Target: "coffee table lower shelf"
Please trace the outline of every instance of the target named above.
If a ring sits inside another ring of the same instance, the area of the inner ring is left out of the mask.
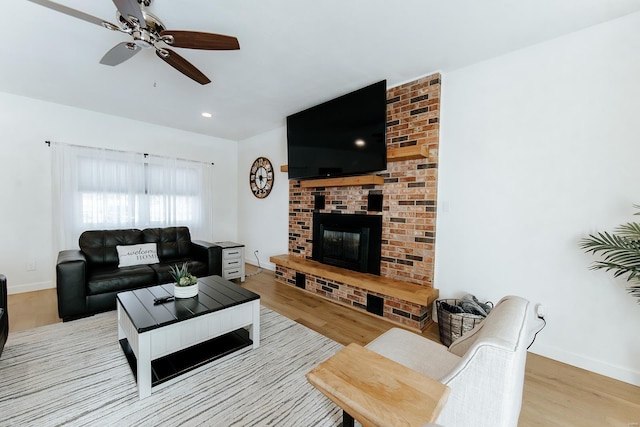
[[[243,328],[236,330],[185,349],[151,361],[151,371],[152,379],[151,386],[154,387],[213,361],[240,350],[253,345],[253,341],[249,338],[249,332]],[[137,382],[137,359],[126,338],[118,340],[121,346]]]

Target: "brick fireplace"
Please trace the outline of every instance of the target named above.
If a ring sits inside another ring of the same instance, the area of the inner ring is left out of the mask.
[[[440,97],[441,78],[438,73],[387,90],[387,148],[390,152],[394,149],[416,146],[425,147],[427,157],[405,160],[390,159],[387,170],[379,173],[385,184],[336,187],[303,188],[297,180],[289,180],[289,255],[313,260],[313,213],[341,215],[374,215],[382,217],[382,229],[379,273],[382,278],[433,288],[434,255],[436,216]],[[367,299],[373,299],[378,307],[382,300],[382,315],[389,320],[417,329],[422,329],[431,319],[431,305],[422,305],[380,292],[374,292],[345,283],[328,280],[320,274],[306,274],[305,289],[358,309],[368,310]],[[295,285],[297,276],[300,282],[300,271],[283,265],[277,265],[276,280]],[[377,209],[371,210],[370,196],[382,200],[382,212]]]

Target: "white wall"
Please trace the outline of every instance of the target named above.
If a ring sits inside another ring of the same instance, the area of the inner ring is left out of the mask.
[[[288,196],[289,188],[287,172],[280,172],[280,165],[287,165],[286,136],[286,127],[282,127],[239,142],[238,147],[238,232],[239,242],[245,244],[245,254],[247,263],[258,265],[253,251],[258,250],[258,257],[261,266],[274,271],[275,267],[269,260],[270,256],[288,253]],[[267,157],[275,168],[274,186],[269,196],[263,199],[259,199],[253,196],[249,186],[249,176],[250,168],[255,159],[261,156]]]
[[[640,305],[625,292],[625,280],[614,280],[610,273],[587,269],[595,258],[579,249],[579,240],[592,231],[610,230],[620,223],[636,220],[632,203],[640,204],[640,129],[638,118],[640,102],[640,14],[636,14],[444,75],[442,81],[442,132],[440,148],[439,185],[435,284],[443,298],[459,296],[466,291],[495,302],[504,295],[516,294],[546,306],[548,327],[540,334],[531,351],[640,386]]]
[[[13,293],[55,287],[55,261],[57,256],[52,249],[51,165],[51,151],[43,141],[48,140],[71,144],[111,148],[213,162],[215,171],[214,236],[192,236],[204,240],[236,240],[237,234],[237,144],[231,141],[144,123],[23,97],[0,93],[0,218],[0,273],[7,275],[9,292]],[[27,272],[26,267],[33,260],[37,270]]]

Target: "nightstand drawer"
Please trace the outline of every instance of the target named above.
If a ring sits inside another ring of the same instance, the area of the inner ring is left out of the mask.
[[[223,252],[223,261],[227,260],[236,259],[242,258],[243,250],[243,248],[233,248],[231,249],[224,249]]]
[[[227,259],[223,260],[222,267],[224,269],[235,268],[239,268],[242,264],[242,257],[237,257],[239,258]]]
[[[230,268],[232,269],[227,269],[223,270],[223,278],[229,280],[227,279],[232,279],[239,278],[243,279],[242,270],[239,268]]]

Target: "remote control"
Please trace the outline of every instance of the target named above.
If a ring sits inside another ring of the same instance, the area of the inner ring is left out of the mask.
[[[154,305],[162,304],[174,300],[174,296],[166,296],[164,297],[155,298],[154,300]]]

